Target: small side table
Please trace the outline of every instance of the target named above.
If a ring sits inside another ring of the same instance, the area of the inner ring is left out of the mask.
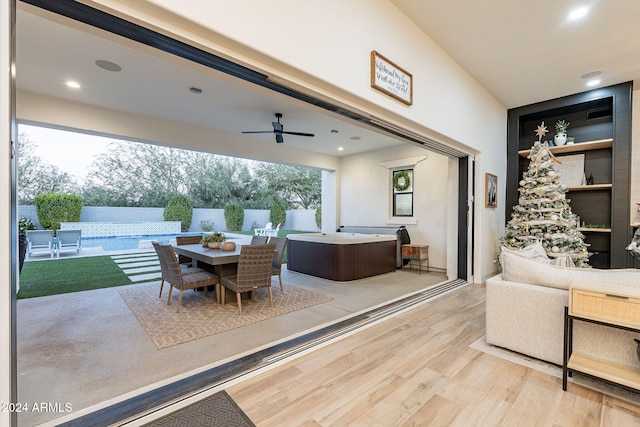
[[[573,325],[574,319],[582,321],[634,332],[640,332],[640,291],[636,288],[625,288],[613,285],[607,285],[604,290],[601,284],[590,284],[585,283],[575,286],[571,285],[569,289],[569,304],[565,309],[562,389],[566,392],[567,386],[567,377],[574,371],[580,372],[631,388],[640,391],[640,369],[634,366],[628,366],[592,356],[587,354],[573,351]]]
[[[401,246],[402,258],[404,260],[409,260],[410,270],[412,267],[414,262],[417,262],[420,275],[424,268],[423,262],[426,261],[426,271],[429,272],[429,257],[428,252],[429,246],[427,245],[409,244],[405,244]]]

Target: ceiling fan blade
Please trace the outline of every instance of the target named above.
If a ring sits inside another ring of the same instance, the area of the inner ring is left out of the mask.
[[[262,133],[274,133],[274,131],[242,131],[241,133],[245,134]]]
[[[311,133],[295,132],[284,131],[281,133],[286,134],[295,135],[299,136],[314,137],[315,135]]]
[[[276,132],[276,138],[275,138],[277,143],[283,143],[284,141],[283,136],[281,132]]]

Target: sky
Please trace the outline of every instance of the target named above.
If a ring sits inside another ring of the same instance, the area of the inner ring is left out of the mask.
[[[96,156],[107,151],[107,146],[116,139],[54,129],[21,124],[18,128],[18,134],[27,134],[30,141],[34,142],[37,146],[34,154],[46,162],[58,167],[61,171],[69,173],[79,179],[86,177],[89,167]]]

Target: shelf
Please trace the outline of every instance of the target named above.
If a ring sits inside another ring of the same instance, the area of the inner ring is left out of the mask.
[[[613,144],[613,138],[608,138],[610,139],[605,139],[571,144],[560,146],[555,146],[548,148],[552,154],[564,154],[587,151],[601,149],[611,148]],[[522,157],[528,157],[531,151],[530,149],[526,150],[521,150],[517,153]]]
[[[573,352],[567,365],[570,370],[574,370],[626,386],[640,391],[640,368],[620,364],[577,352]]]
[[[577,186],[567,187],[568,191],[586,191],[605,190],[612,189],[612,184],[592,184],[594,185],[589,185]]]
[[[592,228],[582,227],[578,227],[578,231],[583,232],[603,233],[611,233],[611,228]]]

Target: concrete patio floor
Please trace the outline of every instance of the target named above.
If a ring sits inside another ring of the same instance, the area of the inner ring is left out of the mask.
[[[17,304],[18,401],[30,403],[57,403],[60,408],[69,403],[73,414],[79,414],[102,407],[130,396],[221,364],[253,351],[302,334],[407,295],[413,294],[447,280],[444,273],[429,273],[405,270],[351,282],[334,282],[293,272],[283,269],[283,281],[288,284],[313,290],[334,297],[332,301],[247,326],[161,350],[156,348],[118,292],[122,287],[96,290],[21,300]],[[67,415],[64,411],[28,412],[19,415],[19,425],[35,425]]]

